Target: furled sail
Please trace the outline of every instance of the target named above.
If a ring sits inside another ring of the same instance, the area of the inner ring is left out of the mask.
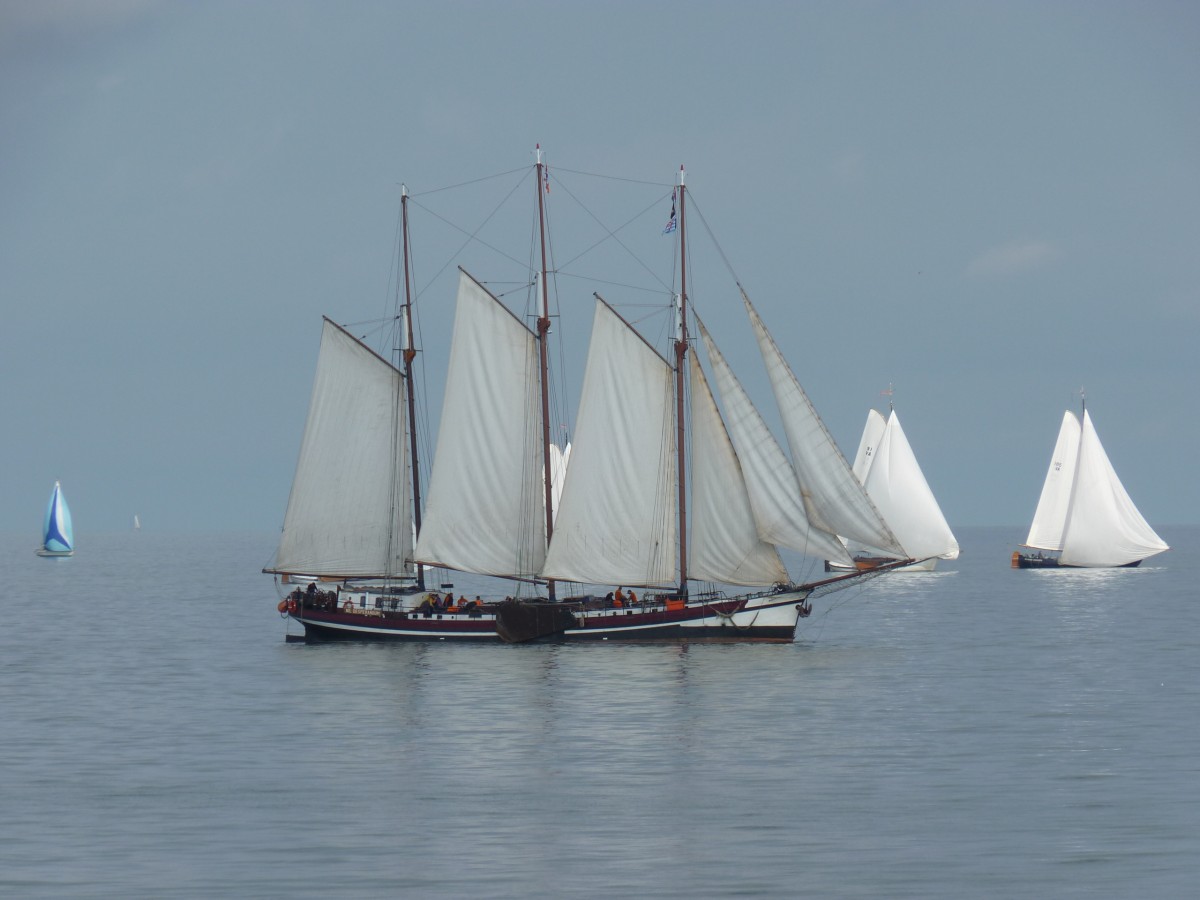
[[[398,370],[336,324],[325,318],[307,421],[276,559],[271,572],[348,577],[387,577],[401,574],[412,551],[407,489],[402,376]]]
[[[725,409],[725,421],[740,463],[759,536],[765,541],[812,556],[851,564],[851,559],[845,547],[834,534],[814,527],[808,519],[796,473],[785,454],[705,328],[701,323],[700,330],[719,394]]]
[[[1117,476],[1098,437],[1089,413],[1085,409],[1079,443],[1078,462],[1075,472],[1075,485],[1067,518],[1061,563],[1065,565],[1095,567],[1124,565],[1170,549],[1142,517]]]
[[[743,300],[751,320],[772,385],[783,423],[797,476],[804,490],[803,496],[809,521],[818,527],[889,555],[902,558],[908,555],[874,506],[835,443],[744,291]]]
[[[775,547],[759,539],[741,467],[705,377],[694,353],[689,358],[692,437],[691,518],[689,561],[690,576],[700,580],[741,585],[768,585],[788,582],[788,575]]]
[[[420,562],[478,574],[512,577],[531,577],[541,569],[545,553],[544,486],[537,342],[534,334],[499,301],[465,272],[461,272],[440,429],[423,519],[415,554]]]
[[[1025,546],[1043,550],[1058,551],[1063,549],[1063,537],[1075,479],[1081,432],[1079,419],[1068,409],[1064,414],[1055,446]]]
[[[598,296],[569,466],[542,575],[552,579],[595,584],[660,585],[670,583],[675,576],[677,531],[675,512],[676,469],[672,374],[671,366]]]
[[[915,559],[931,558],[956,559],[959,554],[959,546],[921,470],[896,414],[893,410],[887,419],[884,431],[875,451],[865,481],[867,492],[875,506],[902,543],[909,556]]]

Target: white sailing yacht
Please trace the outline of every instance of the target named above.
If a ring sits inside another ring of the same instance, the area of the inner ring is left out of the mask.
[[[1012,568],[1103,567],[1136,567],[1146,558],[1169,549],[1168,545],[1154,532],[1133,503],[1109,461],[1084,402],[1081,421],[1070,409],[1065,412],[1030,530],[1022,550],[1013,551]]]
[[[682,257],[670,361],[662,355],[601,296],[595,293],[591,336],[570,453],[554,454],[549,435],[547,260],[543,235],[539,270],[532,274],[541,306],[532,330],[482,283],[461,268],[437,446],[423,509],[415,464],[404,462],[402,448],[413,447],[411,370],[401,372],[327,319],[312,402],[277,559],[267,570],[288,581],[303,572],[312,585],[281,600],[280,613],[304,625],[306,640],[731,639],[791,640],[810,598],[864,576],[858,572],[803,585],[792,582],[775,545],[815,555],[847,554],[835,535],[845,535],[900,558],[886,570],[910,561],[842,456],[743,290],[742,296],[785,423],[791,460],[770,435],[706,331],[702,335],[728,415],[723,418],[690,344],[685,228],[686,192],[682,169],[673,193],[671,225]],[[507,580],[507,598],[477,602],[425,590],[418,573],[427,566]],[[539,148],[535,176],[539,226],[544,227],[546,173]],[[405,284],[408,348],[412,335],[405,210]],[[414,546],[406,524],[409,508],[421,514]],[[413,473],[410,505],[405,470]]]
[[[907,555],[919,561],[904,567],[903,571],[933,571],[940,559],[957,559],[960,548],[921,469],[893,407],[886,418],[874,408],[869,411],[853,466],[854,474],[863,484],[876,507],[897,536]],[[892,561],[892,557],[876,555],[866,548],[850,544],[849,548],[856,568],[867,569]],[[832,571],[845,568],[844,564],[829,559],[827,569]]]

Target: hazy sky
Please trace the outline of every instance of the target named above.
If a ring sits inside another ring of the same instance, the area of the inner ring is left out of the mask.
[[[281,525],[311,387],[322,313],[347,323],[378,317],[391,297],[400,181],[417,191],[532,165],[534,143],[543,144],[551,167],[669,183],[682,162],[697,204],[843,449],[853,454],[866,413],[890,382],[908,435],[951,525],[1029,523],[1063,411],[1081,386],[1112,462],[1152,525],[1200,521],[1200,491],[1192,464],[1200,433],[1195,407],[1200,309],[1200,7],[1191,2],[558,2],[156,2],[152,0],[6,0],[0,4],[0,347],[0,530],[37,532],[52,481],[62,479],[78,534],[127,528],[136,512],[147,529],[276,531]],[[721,344],[756,398],[766,400],[767,382],[744,324],[722,326]],[[422,295],[425,361],[448,334],[450,296]]]

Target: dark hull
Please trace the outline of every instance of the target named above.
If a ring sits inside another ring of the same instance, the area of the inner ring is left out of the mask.
[[[299,609],[286,615],[304,626],[304,635],[288,638],[308,642],[349,641],[446,641],[490,643],[536,640],[569,641],[583,640],[692,641],[793,641],[797,619],[807,614],[806,591],[787,591],[747,601],[743,598],[687,604],[678,609],[659,605],[621,609],[591,609],[573,604],[522,603],[514,619],[498,606],[487,606],[484,614],[474,617],[461,613],[422,613],[385,610],[329,610]]]
[[[1012,558],[1012,567],[1023,569],[1067,569],[1084,568],[1061,563],[1057,557],[1049,557],[1038,555],[1027,555],[1016,552]],[[1108,568],[1134,568],[1140,566],[1141,560],[1136,561],[1118,566],[1113,566]]]

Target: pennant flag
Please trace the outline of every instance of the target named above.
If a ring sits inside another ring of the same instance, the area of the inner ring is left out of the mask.
[[[677,226],[676,205],[676,189],[672,190],[672,205],[669,219],[663,230],[662,234],[670,234],[675,231]]]

